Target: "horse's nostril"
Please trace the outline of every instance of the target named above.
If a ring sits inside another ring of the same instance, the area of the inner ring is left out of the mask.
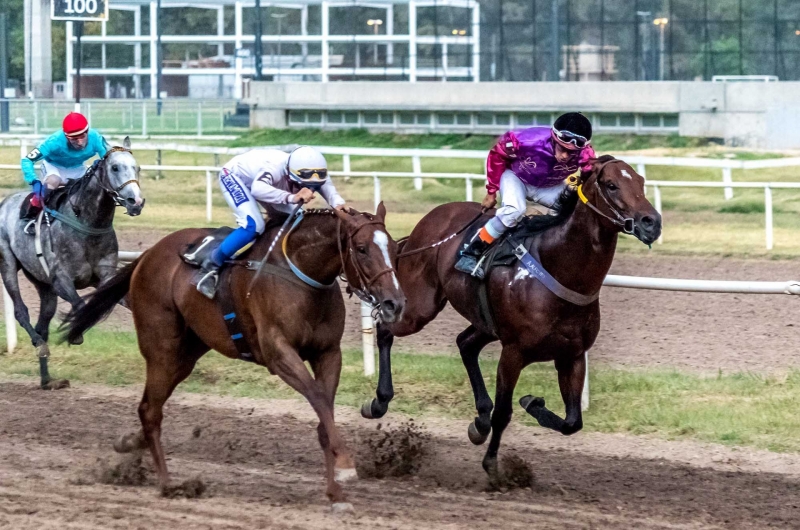
[[[381,303],[381,306],[383,310],[384,310],[389,314],[394,314],[396,310],[396,305],[393,301],[389,300],[385,300],[385,301]]]
[[[126,198],[126,202],[129,204],[134,205],[136,204],[136,199],[134,198]]]
[[[653,227],[655,223],[655,221],[652,217],[648,216],[643,216],[640,221],[640,224],[645,228],[649,229]]]

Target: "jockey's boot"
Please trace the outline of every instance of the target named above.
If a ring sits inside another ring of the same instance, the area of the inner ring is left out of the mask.
[[[199,275],[200,275],[200,279],[197,284],[197,290],[206,297],[213,300],[215,296],[219,279],[219,272],[220,266],[215,263],[213,259],[209,256],[203,261]]]
[[[20,218],[24,220],[35,220],[38,215],[42,210],[42,200],[34,193],[29,200],[24,200],[21,207]]]
[[[462,251],[461,249],[459,260],[455,263],[455,269],[459,271],[464,272],[480,279],[483,279],[485,273],[481,265],[480,259],[482,255],[489,247],[491,243],[487,242],[480,238],[480,230],[472,238]]]

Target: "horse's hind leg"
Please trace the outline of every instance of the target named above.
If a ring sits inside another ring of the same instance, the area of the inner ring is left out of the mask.
[[[527,395],[520,399],[520,404],[530,415],[534,417],[541,426],[555,430],[565,435],[570,435],[582,429],[582,421],[581,400],[586,366],[584,354],[574,357],[556,360],[556,366],[560,389],[565,406],[566,414],[566,419],[561,418],[545,407],[544,398]]]
[[[350,453],[344,448],[334,448],[331,444],[326,425],[321,420],[317,428],[319,441],[324,453],[326,462],[327,488],[326,495],[335,502],[343,500],[344,496],[339,483],[356,478],[354,464]],[[337,349],[324,353],[310,363],[316,380],[321,386],[326,397],[328,406],[333,410],[335,397],[339,382],[341,370],[341,351]]]
[[[473,390],[478,415],[468,428],[468,437],[473,444],[480,445],[486,441],[491,431],[491,420],[490,415],[493,408],[493,403],[487,391],[478,361],[479,355],[484,346],[497,339],[478,330],[471,325],[457,337],[457,344]]]
[[[513,412],[512,408],[513,394],[522,369],[524,365],[519,349],[514,345],[504,345],[497,371],[497,377],[495,407],[491,417],[491,425],[492,431],[489,446],[483,461],[483,467],[489,476],[490,483],[497,485],[501,484],[497,461],[497,456],[503,432],[509,423]]]
[[[23,327],[30,337],[33,345],[37,350],[40,362],[41,388],[45,388],[50,379],[47,369],[47,359],[49,355],[49,349],[45,339],[31,325],[28,309],[21,296],[18,275],[19,265],[9,248],[0,248],[2,259],[0,263],[0,271],[3,283],[13,302],[15,319]]]
[[[146,360],[146,381],[144,393],[138,410],[142,428],[142,437],[151,451],[157,471],[162,492],[169,484],[169,479],[164,452],[161,442],[161,425],[163,417],[163,406],[177,385],[191,373],[197,361],[208,349],[196,336],[193,332],[187,330],[185,338],[183,329],[175,324],[160,322],[154,330],[143,326],[139,339],[140,349]]]

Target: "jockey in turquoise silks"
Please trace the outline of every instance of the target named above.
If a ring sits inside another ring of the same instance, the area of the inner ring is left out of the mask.
[[[87,120],[82,114],[73,112],[65,117],[62,124],[62,130],[52,134],[21,160],[21,166],[26,183],[33,187],[34,194],[31,205],[34,214],[43,207],[47,191],[55,189],[71,180],[82,178],[86,172],[85,162],[96,155],[102,158],[107,154],[108,146],[104,138],[95,130],[90,128]],[[34,163],[41,160],[41,180],[37,177],[34,167]]]

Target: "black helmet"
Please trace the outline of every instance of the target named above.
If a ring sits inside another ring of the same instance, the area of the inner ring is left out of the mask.
[[[582,114],[578,112],[570,112],[562,115],[557,118],[553,126],[553,132],[556,139],[570,143],[576,147],[581,148],[588,144],[592,136],[592,127],[590,121]]]

